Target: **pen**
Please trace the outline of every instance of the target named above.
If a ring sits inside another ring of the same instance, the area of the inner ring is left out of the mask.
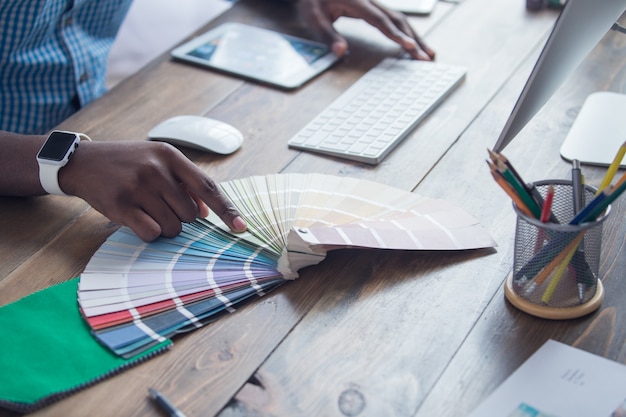
[[[575,275],[576,277],[577,287],[579,302],[582,304],[584,300],[584,293],[589,281],[587,278],[590,271],[589,267],[585,259],[585,255],[583,250],[584,244],[582,241],[572,256],[575,261],[573,264],[576,271]],[[572,163],[572,172],[573,204],[574,216],[578,215],[584,206],[584,198],[583,179],[579,160],[573,158]]]
[[[149,388],[149,393],[152,398],[161,409],[166,412],[169,417],[185,417],[185,415],[179,410],[166,398],[159,392],[153,388]]]
[[[575,158],[572,162],[573,166],[571,175],[572,177],[574,216],[578,214],[584,205],[583,198],[584,195],[582,174],[581,172],[580,161]]]
[[[598,194],[584,209],[580,211],[570,224],[578,224],[595,220],[608,206],[613,201],[623,193],[626,189],[626,173],[624,173],[614,186],[609,189],[605,189]],[[583,254],[576,249],[577,244],[571,247],[571,243],[559,256],[567,253],[564,260],[569,263],[575,251],[576,253],[577,279],[578,293],[580,302],[584,301],[584,290],[589,284],[593,282],[593,276],[590,270],[585,266],[586,262]],[[531,284],[528,289],[528,294],[532,291],[545,280],[543,269],[541,272],[537,271],[535,279],[536,283]],[[582,241],[583,232],[574,240]],[[525,269],[528,264],[517,273]],[[551,295],[547,295],[548,300]],[[531,272],[535,272],[536,268]]]
[[[578,250],[574,253],[574,255],[571,263],[574,268],[576,274],[576,278],[579,302],[582,304],[584,302],[584,298],[585,292],[587,288],[593,285],[596,280],[595,276],[591,270],[588,263],[585,258],[585,254],[584,251]]]

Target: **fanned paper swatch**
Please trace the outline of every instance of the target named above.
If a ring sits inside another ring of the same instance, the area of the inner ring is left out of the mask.
[[[126,357],[138,353],[179,333],[197,328],[236,308],[257,296],[261,296],[290,279],[296,279],[298,269],[321,262],[329,250],[352,247],[409,250],[461,250],[496,246],[495,242],[477,220],[461,209],[441,200],[432,199],[367,180],[318,174],[278,174],[233,180],[220,185],[248,223],[248,232],[234,235],[215,215],[184,225],[182,233],[173,239],[163,238],[146,244],[127,228],[119,229],[99,248],[81,275],[78,297],[82,313],[99,341],[119,355]]]

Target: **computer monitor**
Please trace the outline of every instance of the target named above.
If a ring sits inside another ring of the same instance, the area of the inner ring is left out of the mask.
[[[521,93],[493,149],[497,152],[501,152],[522,129],[555,92],[566,78],[582,61],[617,21],[626,9],[626,0],[567,0]],[[609,156],[607,165],[612,161],[618,148],[626,138],[626,132],[616,148],[606,150]],[[609,147],[614,146],[598,144],[599,137],[595,135],[586,142],[592,143],[594,148]],[[575,158],[567,157],[565,159],[577,159],[584,163],[586,162],[602,165],[600,161],[588,161],[581,155]],[[600,109],[599,114],[607,113],[616,114],[615,107],[606,112]],[[620,123],[623,119],[623,112],[619,112]],[[626,111],[626,101],[622,102]]]

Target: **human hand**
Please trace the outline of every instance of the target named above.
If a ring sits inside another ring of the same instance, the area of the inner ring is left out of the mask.
[[[173,237],[179,234],[182,229],[182,222],[190,222],[199,217],[206,217],[210,208],[236,233],[246,230],[246,224],[232,204],[220,191],[216,184],[198,167],[173,146],[160,142],[90,142],[82,141],[78,150],[67,165],[59,171],[59,183],[64,192],[80,197],[112,221],[130,227],[143,241],[151,241],[160,236]]]
[[[301,15],[309,27],[323,37],[326,42],[330,43],[334,53],[339,56],[343,56],[348,50],[347,42],[333,27],[333,22],[342,16],[362,19],[378,29],[389,38],[404,48],[414,59],[423,60],[434,60],[435,52],[428,47],[419,37],[410,25],[406,16],[402,13],[388,9],[372,0],[299,0],[298,5]]]

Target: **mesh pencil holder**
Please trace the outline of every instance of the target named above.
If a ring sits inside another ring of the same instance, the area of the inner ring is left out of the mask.
[[[599,307],[604,296],[602,283],[598,276],[602,238],[602,226],[610,211],[610,206],[596,221],[572,225],[568,224],[574,217],[573,189],[571,182],[562,180],[544,180],[533,184],[538,192],[545,198],[550,184],[555,188],[552,206],[552,221],[542,222],[523,213],[514,204],[514,209],[517,215],[514,251],[513,269],[505,281],[505,294],[508,300],[519,309],[536,316],[551,319],[566,319],[580,317],[593,311]],[[587,185],[584,189],[583,205],[592,200],[597,190]]]

